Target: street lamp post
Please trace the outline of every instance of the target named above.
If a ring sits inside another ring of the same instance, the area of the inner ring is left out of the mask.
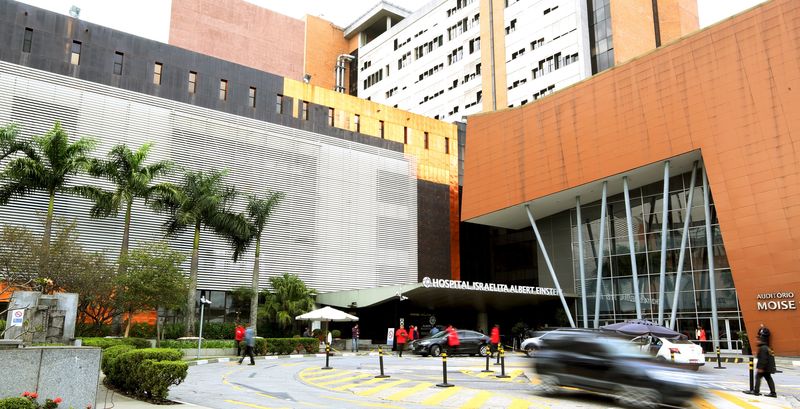
[[[201,296],[200,301],[201,310],[200,313],[200,319],[199,332],[198,341],[197,358],[199,360],[201,347],[203,330],[203,326],[204,306],[207,305],[211,305],[211,301],[206,299],[205,296]]]

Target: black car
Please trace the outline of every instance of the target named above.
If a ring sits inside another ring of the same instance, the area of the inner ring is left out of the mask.
[[[487,356],[490,351],[490,338],[479,332],[468,330],[456,330],[461,344],[455,348],[454,354],[463,354]],[[440,356],[442,352],[447,352],[447,335],[446,331],[442,331],[436,334],[412,341],[409,346],[410,350],[414,353],[426,356],[430,355],[435,356]]]
[[[615,396],[621,404],[638,408],[654,408],[661,404],[680,405],[694,396],[697,392],[697,386],[694,374],[687,371],[659,363],[630,343],[627,339],[610,336],[591,331],[560,331],[543,339],[541,348],[536,354],[534,366],[540,380],[539,390],[545,393],[554,393],[559,391],[559,386],[568,386]]]

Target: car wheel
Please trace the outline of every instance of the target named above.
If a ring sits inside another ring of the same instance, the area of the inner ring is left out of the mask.
[[[654,409],[658,407],[660,402],[660,397],[658,391],[651,389],[628,386],[623,388],[620,392],[618,400],[621,405],[633,408]]]
[[[430,355],[433,356],[437,357],[441,355],[441,347],[438,345],[432,345],[430,349]]]
[[[538,386],[539,391],[544,394],[552,394],[556,393],[559,389],[558,377],[551,375],[538,375],[540,382]]]
[[[489,355],[490,350],[488,345],[486,344],[482,344],[479,348],[479,355],[482,357]]]
[[[535,347],[531,346],[527,346],[525,350],[527,356],[533,358],[536,351]]]

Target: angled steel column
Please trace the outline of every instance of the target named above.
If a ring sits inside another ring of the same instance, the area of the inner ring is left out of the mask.
[[[623,176],[623,181],[625,204],[627,224],[627,229],[630,253],[631,264],[636,311],[637,319],[642,319],[642,315],[638,282],[638,270],[635,252],[635,244],[633,234],[633,225],[632,214],[627,176]]]
[[[595,307],[594,328],[599,328],[599,323],[600,301],[602,281],[602,269],[604,252],[605,229],[607,190],[607,181],[603,181],[601,205],[600,232],[598,246],[598,260],[597,275],[596,296]]]
[[[580,196],[576,196],[577,226],[577,234],[579,258],[579,265],[581,288],[581,297],[583,316],[583,324],[584,328],[589,328],[588,319],[587,299],[586,290],[586,284],[584,262],[584,254],[583,241],[582,226],[581,207]]]
[[[658,312],[658,325],[663,325],[664,319],[664,308],[665,302],[664,298],[666,275],[666,265],[668,229],[669,189],[669,166],[670,162],[666,160],[664,167],[664,187],[662,201],[662,214],[661,245],[660,271],[659,290],[658,299],[659,303]]]
[[[706,234],[706,241],[708,260],[709,274],[709,284],[712,315],[712,320],[711,324],[713,344],[715,348],[719,346],[718,319],[716,296],[716,287],[714,273],[713,246],[713,237],[711,224],[710,197],[707,175],[704,163],[703,165],[703,186],[704,206]]]
[[[680,249],[677,273],[676,274],[672,308],[669,328],[674,330],[676,321],[677,306],[679,301],[680,283],[685,257],[686,244],[688,237],[688,231],[690,223],[691,214],[691,210],[693,203],[693,194],[695,187],[696,172],[698,163],[696,160],[693,164],[689,193],[687,201]]]
[[[565,312],[572,328],[576,327],[575,323],[572,317],[567,303],[557,277],[555,273],[542,239],[537,227],[528,203],[525,207],[527,214],[539,246],[543,254],[547,266],[555,285]]]

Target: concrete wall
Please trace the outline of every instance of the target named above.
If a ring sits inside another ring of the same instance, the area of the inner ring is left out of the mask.
[[[0,397],[19,396],[25,391],[36,392],[40,395],[39,401],[61,397],[63,401],[60,406],[64,408],[70,407],[83,408],[90,404],[96,408],[96,393],[98,386],[102,350],[97,348],[55,347],[32,348],[0,350],[0,373],[4,375],[0,387]]]

